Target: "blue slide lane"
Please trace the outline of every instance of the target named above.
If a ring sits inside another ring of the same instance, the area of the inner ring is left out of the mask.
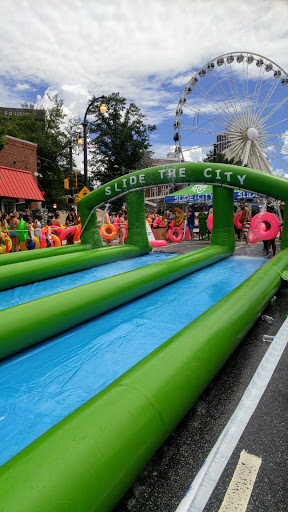
[[[0,292],[0,310],[1,310],[53,294],[76,287],[93,282],[145,266],[173,257],[178,256],[174,254],[154,253],[149,254],[104,265],[91,268],[86,270],[68,274],[43,281],[17,287],[13,289]]]
[[[2,464],[66,416],[104,388],[236,287],[258,269],[266,260],[262,258],[239,257],[235,256],[212,265],[94,319],[53,338],[49,341],[1,363],[0,368],[1,395],[0,402],[0,463]],[[127,264],[127,261],[117,263],[119,267]],[[33,308],[30,315],[33,322]]]

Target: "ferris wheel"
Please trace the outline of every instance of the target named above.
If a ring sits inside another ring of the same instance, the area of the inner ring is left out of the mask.
[[[288,75],[279,65],[263,56],[248,52],[231,52],[212,59],[204,66],[192,75],[181,96],[177,107],[174,125],[175,152],[180,160],[184,161],[189,159],[200,160],[210,151],[223,152],[226,158],[241,161],[244,166],[272,173],[284,174],[288,173]]]

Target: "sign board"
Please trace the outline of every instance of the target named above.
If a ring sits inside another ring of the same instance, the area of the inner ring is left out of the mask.
[[[85,186],[84,186],[77,195],[79,199],[81,199],[85,196],[90,193],[90,190]]]

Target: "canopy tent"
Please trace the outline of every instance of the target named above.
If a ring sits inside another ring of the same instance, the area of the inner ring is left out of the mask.
[[[212,201],[213,197],[213,185],[205,185],[197,184],[195,185],[190,185],[187,187],[172,194],[165,196],[165,203],[189,203],[205,201]],[[263,199],[263,196],[250,192],[242,190],[234,190],[234,200],[253,199]]]

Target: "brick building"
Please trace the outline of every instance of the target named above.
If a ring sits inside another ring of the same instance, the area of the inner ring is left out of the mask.
[[[31,142],[21,140],[8,136],[6,138],[7,142],[0,154],[0,201],[1,211],[17,210],[22,211],[26,208],[34,209],[40,207],[45,193],[39,189],[38,181],[37,162],[37,145]]]

